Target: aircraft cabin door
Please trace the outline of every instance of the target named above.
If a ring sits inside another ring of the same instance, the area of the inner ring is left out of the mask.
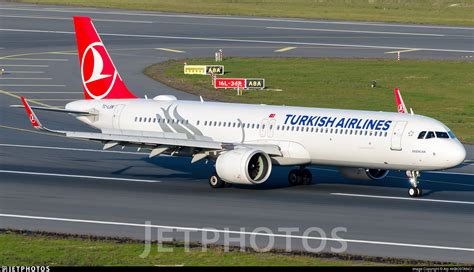
[[[120,117],[121,113],[125,106],[126,105],[120,104],[122,105],[117,105],[114,107],[113,116],[113,125],[114,129],[120,129]]]
[[[268,136],[269,138],[273,137],[274,133],[276,120],[275,119],[271,119],[269,122],[268,127]]]
[[[400,151],[402,150],[402,144],[401,146],[403,133],[407,124],[407,122],[405,121],[400,121],[398,122],[397,122],[393,130],[391,138],[391,150]]]
[[[260,125],[260,137],[265,137],[266,135],[267,128],[268,124],[268,119],[263,119]]]

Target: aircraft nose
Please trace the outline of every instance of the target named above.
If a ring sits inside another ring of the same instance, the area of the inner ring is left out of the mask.
[[[466,151],[462,143],[458,142],[456,142],[451,149],[449,153],[449,157],[448,160],[451,167],[454,167],[462,163],[464,160],[466,156]]]

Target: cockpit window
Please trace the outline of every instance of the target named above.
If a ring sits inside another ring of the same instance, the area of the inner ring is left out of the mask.
[[[426,135],[426,131],[424,131],[420,132],[420,134],[418,135],[418,139],[424,139],[425,135]]]
[[[431,131],[430,130],[427,134],[425,139],[435,138],[435,133]]]
[[[455,139],[456,139],[456,137],[452,131],[449,131],[447,132],[450,137],[450,138]]]
[[[449,139],[448,133],[444,132],[437,132],[439,131],[435,132],[437,138],[444,138]]]

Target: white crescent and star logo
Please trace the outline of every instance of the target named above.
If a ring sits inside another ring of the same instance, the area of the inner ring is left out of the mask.
[[[84,88],[91,98],[96,99],[101,99],[109,94],[113,87],[118,74],[110,60],[108,60],[106,51],[104,45],[100,42],[95,42],[88,45],[83,54],[81,62],[81,68],[82,80]],[[110,67],[104,67],[104,57],[109,62],[105,64]],[[89,76],[86,80],[85,76]],[[90,61],[94,63],[91,65]]]
[[[400,104],[398,106],[398,112],[404,112],[403,106],[404,105]]]
[[[31,113],[29,116],[30,120],[33,125],[36,125],[36,120],[33,114]]]

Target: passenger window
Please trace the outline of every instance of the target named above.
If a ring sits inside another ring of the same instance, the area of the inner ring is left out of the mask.
[[[201,124],[200,123],[199,119],[197,122],[197,125]]]
[[[427,133],[425,140],[426,139],[435,138],[435,136],[434,132],[430,131]]]
[[[138,118],[139,117],[135,117],[134,121],[137,122]]]
[[[449,138],[448,133],[444,132],[435,132],[437,138]]]

